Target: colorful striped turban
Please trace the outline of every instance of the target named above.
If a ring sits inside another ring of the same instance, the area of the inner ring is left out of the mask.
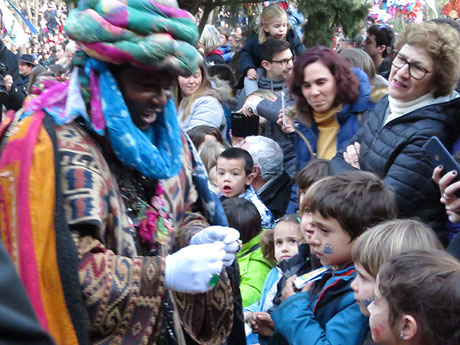
[[[198,29],[194,18],[186,11],[173,7],[165,6],[151,0],[80,0],[78,9],[71,11],[65,23],[65,29],[71,38],[79,43],[83,51],[89,56],[102,61],[114,64],[129,64],[142,69],[164,69],[184,75],[192,74],[203,59],[194,47],[199,37]]]

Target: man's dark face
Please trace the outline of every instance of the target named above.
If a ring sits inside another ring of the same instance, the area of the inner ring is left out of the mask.
[[[376,39],[375,35],[371,34],[370,35],[368,34],[365,40],[362,45],[363,49],[366,53],[373,58],[376,56],[381,55],[381,49],[378,48],[382,46],[377,46]]]
[[[19,72],[22,77],[25,77],[29,75],[30,74],[33,67],[33,66],[27,63],[23,63],[21,61],[18,65]]]
[[[172,96],[172,91],[177,79],[177,75],[164,71],[151,71],[141,70],[134,67],[127,67],[125,68],[120,68],[115,72],[115,76],[131,116],[132,121],[137,127],[143,131],[147,130],[155,121],[158,113],[160,113],[168,101]]]

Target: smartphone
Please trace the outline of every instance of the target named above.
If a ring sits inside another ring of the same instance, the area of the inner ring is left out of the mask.
[[[245,137],[253,135],[259,135],[259,116],[255,116],[247,117],[241,113],[232,112],[231,115],[231,123],[232,135],[236,137]]]
[[[442,164],[443,168],[442,175],[443,175],[453,170],[457,171],[457,175],[452,181],[452,183],[459,180],[460,170],[460,166],[441,142],[437,137],[433,136],[424,144],[422,148],[429,159],[433,168],[434,168]],[[455,194],[460,197],[460,191]]]
[[[283,115],[282,120],[283,126],[285,126],[287,125],[286,121],[285,106],[285,95],[284,91],[281,91],[281,99]]]

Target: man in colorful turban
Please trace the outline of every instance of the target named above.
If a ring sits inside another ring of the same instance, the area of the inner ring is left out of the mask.
[[[239,232],[228,227],[221,205],[209,188],[205,169],[178,125],[171,90],[178,76],[191,74],[202,60],[194,46],[198,38],[198,31],[192,15],[173,6],[148,0],[81,0],[78,8],[70,13],[65,26],[68,34],[80,47],[71,78],[65,84],[52,83],[37,97],[29,100],[22,111],[9,114],[0,127],[1,142],[0,167],[0,235],[17,269],[41,324],[59,344],[183,344],[192,340],[201,344],[221,344],[226,341],[233,323],[234,306],[232,284],[225,268],[232,269],[235,254],[239,249]]]

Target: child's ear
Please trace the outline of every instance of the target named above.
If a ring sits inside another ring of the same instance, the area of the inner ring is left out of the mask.
[[[417,322],[414,317],[408,314],[403,314],[400,320],[399,325],[400,332],[399,335],[399,340],[413,340],[416,336],[418,327]]]

